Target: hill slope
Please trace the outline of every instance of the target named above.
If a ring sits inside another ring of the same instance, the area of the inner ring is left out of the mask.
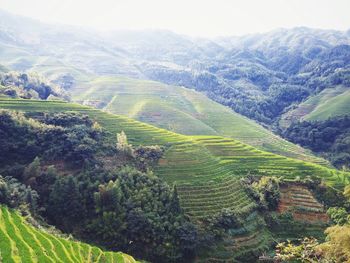
[[[155,170],[155,174],[171,184],[176,182],[181,204],[188,215],[195,221],[201,221],[204,217],[218,213],[224,208],[230,208],[237,212],[245,222],[241,232],[231,234],[231,241],[227,240],[226,245],[211,255],[220,258],[232,259],[247,252],[251,252],[264,248],[270,242],[271,238],[261,217],[256,211],[256,204],[248,195],[240,184],[240,179],[248,174],[257,175],[274,175],[292,179],[312,175],[318,176],[324,179],[328,184],[336,186],[348,183],[349,174],[318,165],[288,158],[259,150],[235,140],[217,136],[185,136],[162,129],[121,116],[111,114],[95,109],[78,105],[61,102],[22,100],[0,100],[0,108],[25,111],[31,114],[48,111],[52,112],[75,111],[83,113],[98,121],[102,126],[109,131],[111,140],[115,140],[115,134],[123,130],[127,135],[130,142],[136,145],[167,145],[167,150]],[[234,247],[235,241],[240,240],[240,248]]]
[[[71,90],[73,99],[81,103],[94,106],[100,108],[109,112],[127,116],[168,130],[187,135],[218,135],[233,138],[261,149],[285,156],[323,164],[327,163],[323,159],[313,156],[310,152],[275,135],[255,122],[209,99],[204,95],[195,91],[180,87],[167,85],[158,82],[118,77],[101,77],[89,82],[82,83]]]
[[[15,212],[3,206],[0,206],[0,256],[1,262],[15,263],[20,262],[69,262],[73,263],[78,262],[84,263],[89,262],[106,262],[122,263],[127,262],[131,263],[136,262],[131,256],[122,253],[108,252],[103,251],[99,248],[75,241],[53,235],[41,230],[37,229],[25,222],[25,219]]]
[[[341,84],[349,86],[349,76],[350,38],[349,31],[322,30],[303,27],[276,30],[262,34],[254,34],[237,37],[229,37],[213,39],[195,39],[164,30],[99,32],[70,26],[49,25],[0,10],[0,62],[12,70],[27,71],[37,71],[55,83],[66,85],[66,78],[70,78],[73,82],[69,84],[78,86],[84,81],[103,76],[121,76],[144,79],[150,79],[194,89],[205,93],[213,99],[232,108],[239,113],[269,125],[274,124],[289,106],[299,103],[323,89]]]
[[[295,121],[304,120],[308,121],[319,120],[325,120],[329,118],[338,116],[347,115],[350,113],[350,88],[342,86],[338,86],[333,88],[328,88],[316,95],[311,97],[297,106],[297,108],[290,111],[284,114],[281,119],[280,123],[281,127],[285,128],[289,126],[291,122]]]

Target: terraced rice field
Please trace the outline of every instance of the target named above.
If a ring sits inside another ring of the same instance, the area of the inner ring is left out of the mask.
[[[99,248],[75,241],[53,235],[38,229],[26,223],[24,218],[17,213],[3,206],[0,206],[0,262],[9,263],[15,263],[20,262],[27,263],[36,262],[41,263],[50,262],[54,263],[58,262],[63,263],[120,263],[137,263],[131,256],[118,252],[107,252],[103,251]]]
[[[163,178],[170,183],[177,182],[181,202],[186,212],[191,216],[197,219],[204,217],[209,214],[214,214],[221,211],[222,208],[230,208],[240,212],[242,215],[246,215],[255,208],[255,203],[250,199],[242,188],[239,182],[240,178],[248,174],[257,175],[270,175],[292,179],[316,174],[322,177],[331,184],[337,185],[343,180],[348,180],[347,175],[335,170],[331,170],[322,166],[295,160],[258,150],[252,147],[232,139],[210,136],[192,136],[192,142],[185,142],[171,146],[168,150],[156,169],[155,172],[159,177]]]
[[[268,245],[272,243],[272,237],[270,232],[266,230],[266,225],[263,219],[259,216],[257,212],[254,212],[245,218],[244,223],[241,228],[229,231],[230,237],[226,239],[216,248],[214,253],[210,250],[205,252],[203,256],[204,260],[198,259],[197,263],[198,262],[204,263],[210,262],[214,263],[241,262],[253,262],[253,259],[249,260],[249,255],[257,255],[269,249]]]
[[[109,112],[133,118],[146,123],[178,133],[188,135],[218,135],[233,138],[251,145],[263,150],[290,157],[322,164],[328,163],[323,159],[313,156],[310,152],[275,135],[255,122],[236,113],[227,107],[221,105],[209,99],[204,95],[195,91],[181,87],[167,85],[158,82],[118,77],[101,77],[93,80],[80,83],[71,90],[73,99],[83,104],[94,106]]]
[[[255,212],[256,203],[249,197],[240,184],[240,179],[248,174],[257,175],[273,175],[293,179],[310,175],[317,175],[321,177],[329,184],[336,186],[342,185],[349,182],[349,174],[315,164],[289,158],[260,150],[235,140],[218,136],[185,136],[130,119],[126,117],[112,114],[88,107],[70,103],[26,100],[0,100],[0,108],[16,110],[21,110],[34,115],[41,112],[52,112],[75,111],[86,114],[97,121],[109,132],[111,140],[115,140],[116,133],[123,131],[127,134],[129,142],[135,145],[164,145],[168,148],[153,173],[171,184],[176,183],[181,204],[188,215],[196,222],[200,222],[204,217],[218,213],[224,208],[230,208],[237,212],[245,222],[245,230],[241,233],[232,233],[232,237],[219,249],[211,257],[227,259],[233,258],[241,252],[246,251],[250,248],[263,248],[270,239],[264,224],[258,224],[262,218]],[[243,249],[233,250],[234,244]],[[253,233],[265,233],[264,235]]]
[[[281,200],[277,210],[282,213],[290,210],[292,213],[295,220],[304,221],[311,223],[326,223],[330,221],[325,211],[324,206],[317,201],[313,196],[311,192],[304,186],[300,185],[293,185],[295,184],[284,187],[281,188]]]

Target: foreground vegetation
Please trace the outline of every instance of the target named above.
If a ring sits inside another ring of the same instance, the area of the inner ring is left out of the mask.
[[[350,186],[346,186],[343,194],[346,200],[342,207],[332,207],[328,209],[328,213],[332,221],[333,225],[327,228],[324,232],[327,236],[325,241],[319,241],[314,238],[306,237],[296,242],[291,242],[291,241],[279,243],[276,247],[276,253],[275,260],[286,262],[318,262],[331,263],[350,262],[350,216],[349,212],[350,202]]]
[[[1,174],[5,177],[1,177],[0,201],[14,208],[28,205],[28,211],[36,217],[42,217],[66,233],[71,233],[79,238],[106,248],[121,250],[152,261],[165,262],[173,260],[181,261],[190,258],[197,241],[196,239],[197,229],[190,223],[181,210],[176,190],[173,190],[149,171],[153,163],[157,162],[163,151],[158,146],[134,148],[128,144],[125,134],[120,132],[114,143],[108,141],[100,126],[86,116],[73,113],[41,114],[32,120],[19,113],[3,111],[0,115],[1,122],[0,126],[2,153],[0,160]]]

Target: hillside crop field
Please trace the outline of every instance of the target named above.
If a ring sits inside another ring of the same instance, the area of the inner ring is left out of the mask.
[[[315,175],[321,177],[327,184],[337,187],[349,182],[349,174],[319,165],[289,158],[260,150],[233,139],[216,136],[185,136],[149,125],[123,116],[112,114],[81,105],[55,101],[11,100],[0,99],[0,108],[23,111],[33,115],[44,112],[55,112],[74,111],[89,115],[110,133],[110,139],[115,140],[115,134],[123,131],[127,134],[129,142],[134,145],[165,145],[167,149],[154,172],[158,176],[170,184],[176,183],[181,204],[188,215],[196,222],[200,222],[203,217],[215,214],[225,208],[230,208],[236,211],[244,220],[244,228],[237,232],[231,233],[232,239],[215,252],[216,258],[232,258],[238,256],[232,248],[232,244],[237,238],[240,242],[240,252],[258,250],[266,247],[271,240],[265,225],[258,223],[262,220],[260,215],[256,213],[256,204],[240,184],[240,179],[248,174],[255,175],[272,175],[292,179]],[[265,233],[263,236],[257,233]]]
[[[313,111],[305,117],[305,120],[311,121],[314,120],[324,120],[333,117],[345,115],[348,115],[350,111],[350,90],[348,90],[330,99],[326,102],[321,104]]]
[[[303,120],[308,121],[325,120],[329,118],[338,116],[347,115],[350,111],[350,91],[348,87],[340,86],[332,88],[328,88],[316,95],[311,97],[297,106],[297,108],[290,111],[283,115],[280,122],[281,127],[288,127],[291,122]]]
[[[282,185],[280,189],[281,193],[281,198],[277,210],[280,215],[289,213],[293,219],[293,223],[289,220],[285,218],[280,221],[280,224],[276,233],[274,233],[276,238],[280,240],[296,240],[306,235],[319,238],[321,240],[325,238],[324,229],[332,222],[326,212],[325,206],[319,202],[308,188],[302,185],[293,183],[289,183],[286,185]]]
[[[295,220],[311,222],[316,222],[329,223],[329,218],[326,213],[324,206],[318,202],[307,187],[300,185],[289,185],[281,188],[281,200],[279,204],[278,211],[282,213],[292,209],[293,216]]]
[[[0,262],[12,263],[27,262],[41,262],[82,263],[91,263],[95,262],[104,263],[137,263],[131,256],[118,252],[106,252],[97,247],[51,234],[43,230],[38,229],[28,224],[18,213],[3,206],[0,206]]]
[[[232,110],[209,99],[203,94],[183,87],[167,85],[159,82],[119,77],[101,77],[91,81],[83,82],[72,89],[71,92],[74,100],[84,104],[90,105],[118,115],[123,115],[165,129],[178,133],[188,135],[218,135],[232,138],[256,147],[263,150],[290,157],[322,164],[326,164],[325,160],[314,156],[308,151],[279,137],[255,122],[241,115],[236,113]]]

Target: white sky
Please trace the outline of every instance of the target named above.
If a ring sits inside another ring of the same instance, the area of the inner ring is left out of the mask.
[[[87,26],[105,30],[114,29],[168,29],[180,33],[197,36],[239,35],[267,31],[280,27],[306,26],[320,28],[346,30],[350,28],[350,0],[170,0],[35,0],[0,0],[0,8],[14,13],[28,16],[49,22]]]

